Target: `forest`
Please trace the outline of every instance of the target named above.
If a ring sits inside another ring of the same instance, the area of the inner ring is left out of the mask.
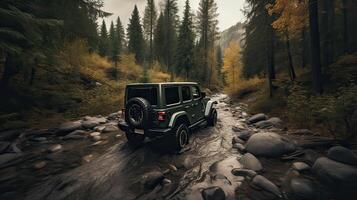
[[[224,90],[236,101],[247,103],[252,113],[266,112],[286,118],[290,126],[317,129],[320,133],[351,140],[357,133],[357,37],[357,27],[357,14],[353,12],[357,7],[357,2],[353,0],[247,0],[244,12],[247,20],[243,22],[244,33],[240,41],[231,40],[228,46],[220,44],[221,30],[218,29],[218,14],[216,0],[201,0],[198,10],[193,10],[189,0],[186,1],[183,13],[179,13],[177,0],[165,0],[160,8],[154,0],[148,0],[145,10],[142,16],[135,5],[128,25],[122,23],[120,18],[107,25],[104,19],[112,14],[103,10],[104,0],[35,0],[31,1],[15,0],[1,0],[0,8],[0,130],[30,127],[39,127],[57,123],[62,120],[92,114],[107,114],[121,109],[124,88],[127,83],[140,82],[193,81],[200,83],[211,94]]]

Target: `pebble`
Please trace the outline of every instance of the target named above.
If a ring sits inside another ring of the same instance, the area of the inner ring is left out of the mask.
[[[62,145],[58,144],[54,144],[56,145],[52,145],[48,150],[52,153],[62,151],[63,147],[62,149]]]

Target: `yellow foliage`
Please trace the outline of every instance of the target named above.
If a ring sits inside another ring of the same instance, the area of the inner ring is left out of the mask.
[[[125,54],[121,56],[121,60],[118,65],[119,65],[120,77],[122,79],[129,82],[131,81],[135,81],[139,80],[143,73],[143,68],[136,63],[135,55],[133,54]]]
[[[280,32],[287,40],[287,35],[291,38],[295,37],[300,34],[304,27],[306,27],[308,23],[308,0],[276,0],[273,5],[269,4],[267,8],[270,15],[276,14],[280,16],[272,23],[273,28]]]
[[[228,87],[226,89],[228,93],[232,93],[236,91],[237,87],[240,82],[242,74],[242,68],[240,47],[238,43],[236,42],[231,42],[224,52],[224,60],[223,73],[225,74]]]
[[[160,65],[156,60],[153,65],[152,69],[148,70],[148,74],[150,82],[156,83],[163,82],[169,82],[170,80],[170,74],[166,73],[162,71]]]
[[[264,81],[257,77],[252,78],[247,80],[243,78],[242,74],[243,68],[242,69],[241,59],[240,48],[239,44],[235,42],[231,42],[229,46],[225,49],[224,56],[224,60],[223,73],[225,74],[227,83],[226,92],[232,96],[239,97],[251,92],[258,90],[259,85]]]

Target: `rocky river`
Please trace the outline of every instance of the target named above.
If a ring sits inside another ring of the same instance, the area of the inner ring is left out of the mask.
[[[68,199],[191,199],[219,200],[224,199],[344,199],[357,199],[357,157],[354,151],[342,146],[339,141],[321,136],[308,130],[287,130],[284,125],[284,121],[276,117],[269,117],[262,113],[251,116],[246,112],[247,105],[232,102],[225,94],[218,94],[211,97],[219,102],[217,106],[219,117],[217,126],[213,128],[203,126],[192,133],[188,147],[181,152],[175,153],[165,151],[165,138],[154,140],[146,140],[143,145],[135,148],[129,147],[123,133],[118,130],[117,124],[120,119],[120,112],[105,116],[85,117],[77,121],[67,122],[55,128],[40,130],[17,130],[0,133],[0,199],[26,199],[30,200],[47,199],[51,200]]]

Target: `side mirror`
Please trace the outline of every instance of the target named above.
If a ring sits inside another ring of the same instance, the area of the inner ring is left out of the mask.
[[[205,92],[201,92],[201,96],[202,98],[206,98],[206,93]]]

